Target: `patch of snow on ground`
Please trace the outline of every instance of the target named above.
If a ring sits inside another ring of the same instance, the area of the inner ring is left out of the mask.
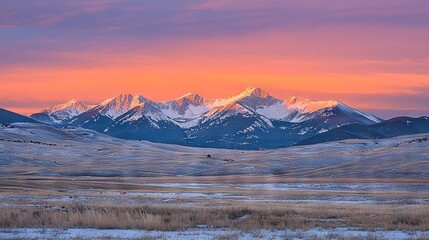
[[[254,230],[249,232],[233,229],[213,229],[202,226],[200,228],[194,229],[190,229],[183,231],[156,231],[134,230],[110,229],[53,229],[31,228],[6,228],[0,229],[0,238],[5,239],[49,239],[53,238],[58,239],[169,239],[179,240],[184,239],[205,239],[209,240],[230,237],[227,239],[295,239],[315,239],[324,238],[335,239],[343,237],[348,238],[363,238],[372,237],[386,239],[408,239],[427,238],[429,235],[429,231],[419,232],[414,232],[378,229],[373,231],[368,231],[357,229],[342,228],[326,229],[321,229],[317,228],[304,230]]]
[[[217,184],[195,183],[152,183],[148,184],[142,184],[148,186],[171,187],[184,188],[209,188],[213,187],[220,188],[218,187],[229,188],[247,188],[252,189],[275,190],[318,190],[341,191],[398,191],[421,192],[425,192],[429,191],[429,185],[423,184],[403,184],[381,183],[357,183],[353,184],[329,183],[272,183],[250,184]]]

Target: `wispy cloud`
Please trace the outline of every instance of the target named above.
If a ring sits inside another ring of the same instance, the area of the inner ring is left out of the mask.
[[[6,0],[1,2],[0,5],[2,9],[0,12],[0,28],[14,28],[31,27],[48,26],[53,25],[61,21],[77,15],[99,12],[105,10],[116,2],[116,0],[90,1],[70,1],[66,2],[49,0],[43,0],[31,2],[23,0],[10,1]]]

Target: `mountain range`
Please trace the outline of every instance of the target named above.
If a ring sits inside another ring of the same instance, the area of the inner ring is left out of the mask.
[[[81,127],[90,129],[116,137],[126,139],[146,140],[157,142],[200,147],[238,149],[268,149],[284,147],[300,144],[306,144],[350,138],[365,138],[369,136],[383,137],[403,135],[407,133],[407,129],[399,133],[394,132],[387,134],[367,134],[362,128],[370,127],[376,129],[383,125],[386,121],[371,114],[354,109],[338,101],[319,101],[296,97],[291,97],[282,100],[272,96],[265,90],[253,87],[249,87],[242,92],[228,98],[218,99],[206,99],[197,94],[190,93],[171,101],[161,102],[156,102],[139,95],[121,94],[113,98],[108,99],[96,105],[88,105],[80,101],[74,100],[59,105],[53,106],[30,116],[32,120],[59,127]],[[343,134],[350,128],[356,128],[355,134]]]
[[[370,125],[352,124],[333,129],[327,132],[319,134],[301,141],[296,145],[304,145],[350,139],[379,139],[390,138],[405,135],[424,133],[429,133],[429,118],[427,117],[414,118],[406,117],[397,117],[379,123]]]
[[[95,106],[89,106],[82,102],[73,100],[66,103],[48,108],[39,113],[32,114],[31,118],[44,123],[61,126],[73,126],[87,128],[113,136],[128,139],[135,139],[202,147],[249,149],[264,149],[291,146],[311,136],[342,126],[357,123],[364,125],[378,123],[381,119],[371,114],[362,112],[349,107],[339,101],[318,101],[297,97],[293,97],[283,100],[273,97],[265,90],[253,87],[249,87],[242,92],[232,97],[221,99],[205,99],[197,94],[190,93],[171,101],[163,102],[156,102],[139,95],[123,94],[106,100]]]

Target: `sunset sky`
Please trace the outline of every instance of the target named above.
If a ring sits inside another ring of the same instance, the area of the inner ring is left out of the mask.
[[[250,86],[262,87],[278,98],[300,96],[321,100],[334,99],[385,118],[401,115],[417,116],[429,115],[429,0],[327,0],[321,1],[299,0],[188,0],[150,0],[50,1],[0,0],[0,107],[25,114],[36,112],[46,107],[74,98],[90,103],[97,103],[121,93],[140,94],[153,100],[162,101],[174,99],[188,92],[195,92],[206,98],[218,98],[233,95]]]

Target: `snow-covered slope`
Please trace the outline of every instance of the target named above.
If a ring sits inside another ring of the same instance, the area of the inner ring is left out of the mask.
[[[152,101],[143,97],[144,96],[137,95],[125,94],[121,94],[113,98],[104,101],[96,107],[96,108],[100,114],[108,117],[112,119],[114,119],[134,108],[145,103],[152,103]]]
[[[116,120],[115,122],[120,124],[131,123],[142,118],[146,118],[150,121],[152,126],[155,128],[159,128],[159,127],[156,123],[160,121],[168,121],[171,119],[161,112],[159,105],[153,102],[143,102],[124,114],[115,119]]]
[[[68,114],[70,116],[74,116],[79,114],[89,109],[89,106],[82,102],[74,99],[71,100],[63,104],[56,105],[46,109],[42,112],[55,113],[60,113],[64,112]]]
[[[247,107],[255,109],[260,106],[267,105],[271,105],[279,102],[280,100],[276,99],[269,95],[269,93],[261,88],[249,87],[242,92],[230,98],[218,99],[208,101],[208,105],[212,107],[218,107],[228,105],[232,103],[239,102],[244,103]]]
[[[176,125],[180,126],[182,128],[188,128],[199,124],[200,121],[203,114],[205,114],[210,108],[205,104],[205,100],[200,96],[192,93],[189,93],[175,100],[160,104],[160,108],[162,113],[166,116],[174,121]]]
[[[367,178],[425,178],[429,178],[429,164],[428,157],[429,147],[428,134],[412,135],[386,139],[360,140],[350,140],[264,151],[253,151],[245,152],[233,150],[192,148],[183,146],[152,143],[144,141],[129,141],[115,138],[86,129],[78,128],[57,129],[47,125],[24,123],[15,123],[8,126],[0,125],[0,170],[3,177],[11,174],[49,176],[101,176],[106,177],[119,176],[123,177],[174,176],[180,175],[197,176],[210,176],[252,174],[256,176],[265,175],[280,174],[284,177],[301,177]],[[208,159],[206,154],[211,154],[212,158]]]
[[[361,118],[365,118],[368,124],[373,123],[377,123],[382,120],[371,114],[362,112],[351,108],[348,106],[338,101],[331,101],[333,100],[325,101],[317,101],[309,99],[297,97],[290,97],[284,101],[284,104],[291,113],[284,117],[284,120],[292,122],[302,122],[311,119],[314,114],[320,112],[325,112],[337,108],[342,110],[346,114],[358,116]]]
[[[32,114],[30,117],[41,122],[48,123],[54,123],[59,124],[64,122],[82,113],[88,111],[92,107],[78,100],[73,99],[65,103],[60,104],[47,108],[39,113]]]

